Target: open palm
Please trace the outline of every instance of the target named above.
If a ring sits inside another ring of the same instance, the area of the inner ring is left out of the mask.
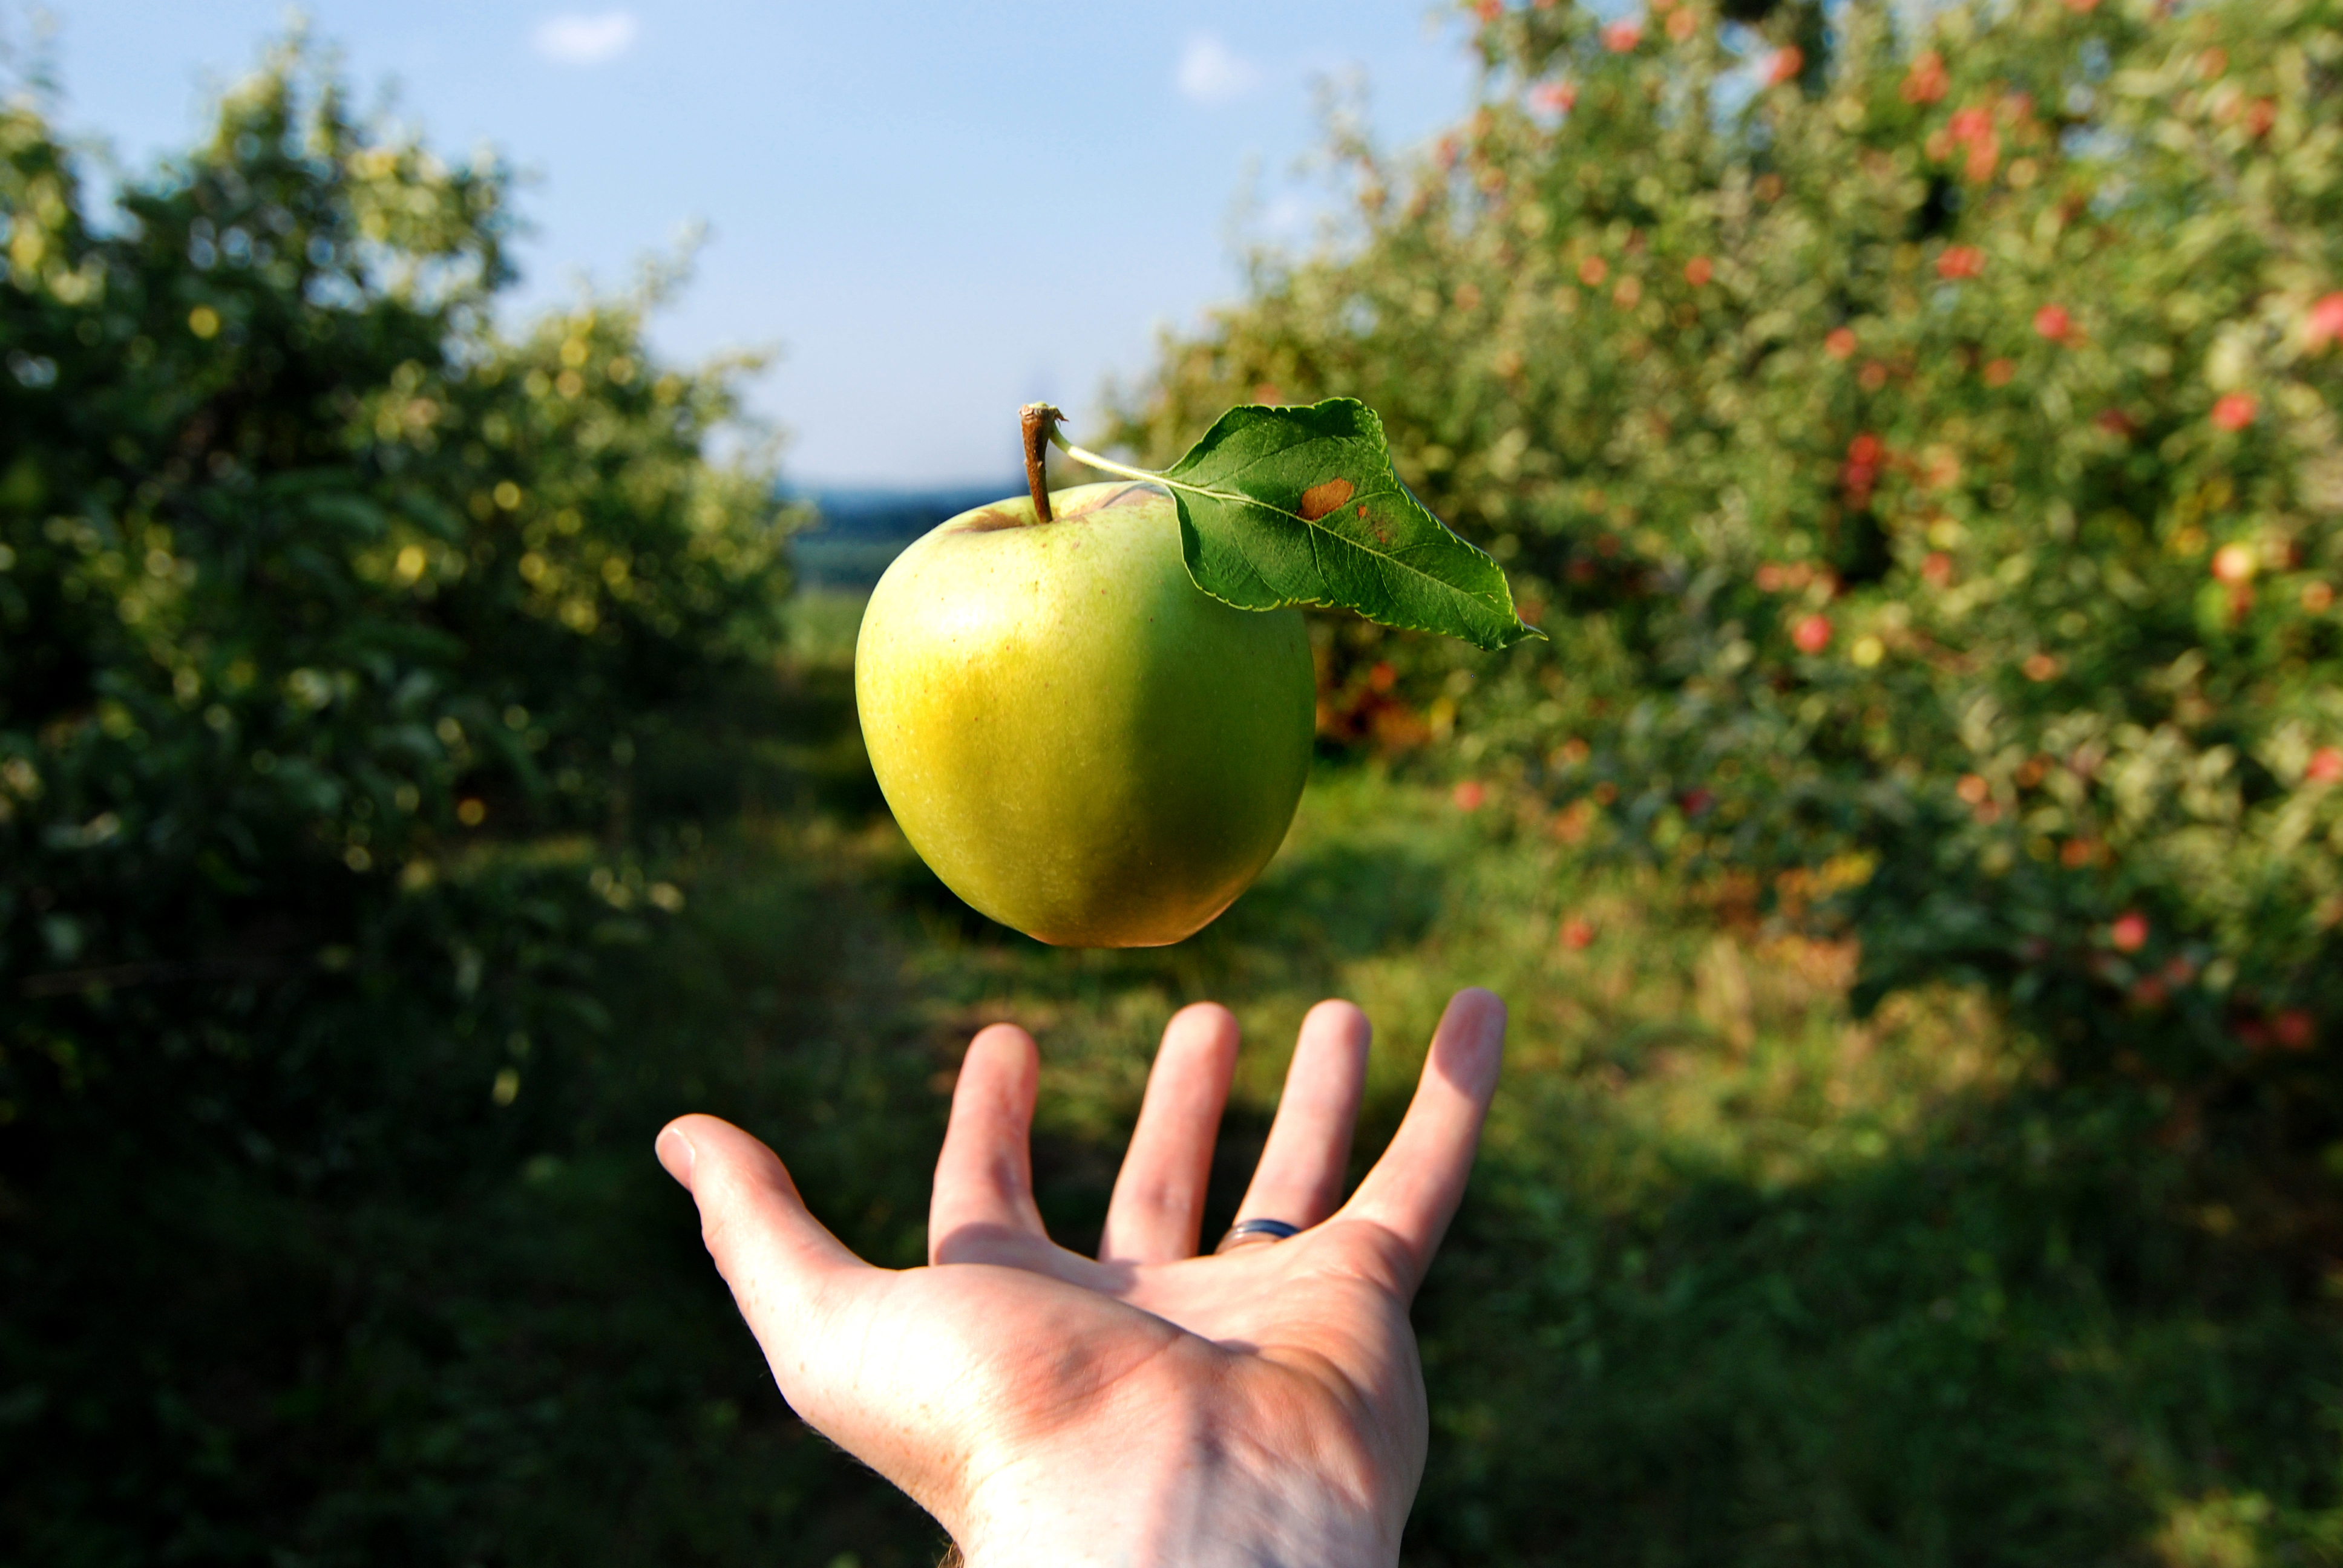
[[[1460,1197],[1498,1068],[1504,1010],[1487,991],[1465,990],[1450,1002],[1403,1127],[1348,1203],[1340,1194],[1364,1075],[1369,1025],[1349,1003],[1322,1002],[1305,1020],[1269,1140],[1238,1214],[1304,1226],[1302,1235],[1197,1256],[1206,1176],[1238,1045],[1234,1019],[1212,1003],[1184,1009],[1167,1027],[1094,1260],[1050,1241],[1032,1199],[1029,1143],[1039,1057],[1023,1030],[998,1024],[977,1034],[961,1067],[933,1191],[929,1268],[885,1271],[860,1261],[809,1215],[779,1161],[756,1139],[712,1117],[684,1117],[661,1134],[659,1156],[698,1200],[707,1242],[791,1404],[809,1422],[900,1485],[941,1521],[972,1563],[1390,1563],[1422,1471],[1428,1418],[1407,1308]]]

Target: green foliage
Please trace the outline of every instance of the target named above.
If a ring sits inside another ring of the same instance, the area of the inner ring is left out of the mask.
[[[209,146],[91,217],[55,137],[13,107],[0,123],[0,1538],[28,1562],[933,1562],[936,1532],[783,1408],[649,1134],[670,1113],[719,1108],[770,1137],[837,1233],[890,1264],[914,1261],[950,1069],[976,1025],[1011,1017],[1043,1040],[1039,1200],[1056,1234],[1094,1241],[1156,1032],[1177,1006],[1232,999],[1250,1040],[1217,1166],[1207,1228],[1226,1221],[1265,1133],[1287,1041],[1305,1008],[1350,995],[1380,1026],[1359,1161],[1372,1159],[1404,1106],[1417,1051],[1456,983],[1517,1001],[1484,1161],[1418,1312],[1437,1423],[1410,1563],[2329,1563],[2339,1551],[2332,1306],[2318,1298],[2297,1213],[2144,1141],[2141,1108],[2120,1096],[2043,1095],[2036,1050],[1979,1006],[1927,990],[1851,1021],[1845,947],[1753,933],[1733,901],[1752,862],[1777,908],[1873,893],[1906,865],[1882,802],[1937,799],[1946,872],[1929,886],[2016,919],[2016,879],[2050,878],[2089,920],[2228,894],[2143,879],[2166,798],[2096,838],[2122,857],[2067,870],[2034,862],[2013,825],[2055,797],[2026,749],[1973,755],[1944,739],[1945,704],[1973,689],[2002,702],[1984,735],[2031,737],[2054,694],[2144,705],[2127,720],[2197,769],[2237,748],[2202,789],[2261,780],[2264,689],[2304,701],[2308,779],[2325,625],[2298,618],[2328,514],[2239,498],[2313,470],[2247,463],[2286,407],[2271,389],[2242,433],[2172,417],[2231,482],[2127,556],[2030,535],[2034,575],[2005,579],[2034,491],[1938,491],[1955,568],[1932,578],[1898,504],[1919,482],[1887,458],[1848,508],[1848,430],[1912,384],[1755,334],[1755,316],[1838,324],[1783,269],[1704,297],[1752,357],[1702,395],[1790,410],[1809,391],[1830,421],[1716,449],[1652,444],[1572,378],[1658,375],[1674,319],[1569,337],[1663,289],[1635,223],[1555,262],[1483,212],[1507,137],[1551,111],[1493,106],[1456,181],[1364,256],[1420,261],[1297,267],[1215,345],[1182,355],[1165,428],[1279,385],[1356,384],[1391,409],[1409,483],[1467,522],[1548,599],[1563,643],[1491,666],[1353,621],[1332,630],[1328,714],[1391,738],[1454,732],[1470,779],[1452,793],[1332,768],[1262,884],[1200,938],[1170,950],[1067,955],[991,928],[958,904],[877,819],[850,700],[857,604],[799,600],[773,622],[780,581],[769,475],[710,465],[702,443],[729,416],[729,380],[658,370],[641,347],[638,306],[600,304],[509,338],[488,323],[503,279],[504,181],[383,143],[281,65],[227,106]],[[2083,640],[2042,649],[2071,661],[2047,683],[1960,628],[2013,627],[2056,577],[2119,566],[2178,595],[2133,614],[2164,675]],[[1596,55],[1567,12],[1499,17],[1493,48],[1571,44],[1597,87],[1625,95],[1541,201],[1658,176],[1628,92],[1659,67],[1658,36]],[[1962,403],[1968,435],[2049,463],[2064,427],[2034,405]],[[1840,512],[1736,520],[1700,473],[1801,485]],[[1835,193],[1820,164],[1735,220],[1808,236]],[[1605,787],[1620,824],[1715,880],[1597,863]],[[2260,926],[2240,926],[2219,1018],[2256,1022],[2237,999],[2277,972]],[[1496,308],[1521,309],[1584,355],[1499,362]],[[1799,91],[1835,92],[1816,6],[1767,23],[1805,44]],[[2251,602],[2197,598],[2217,543],[2250,544]],[[2062,340],[2060,356],[2008,328],[2043,387],[2113,342]],[[1759,111],[1827,142],[1838,111],[1774,89]],[[2241,796],[2205,846],[2251,844],[2275,794]],[[1906,751],[1848,728],[1892,689]],[[1557,291],[1601,240],[1610,305]],[[1527,429],[1507,374],[1581,423]],[[1834,621],[1824,656],[1784,651],[1799,619]],[[1867,579],[1849,545],[1870,515],[1887,552]],[[1373,284],[1399,313],[1362,316],[1343,290]],[[2285,874],[2327,876],[2311,837]]]
[[[55,1519],[45,1561],[252,1561],[250,1529],[401,1402],[438,1397],[378,1368],[328,1389],[259,1370],[270,1354],[332,1358],[320,1333],[376,1332],[400,1292],[371,1280],[341,1312],[332,1255],[357,1248],[385,1193],[458,1208],[562,1121],[609,1025],[611,958],[653,937],[684,896],[650,869],[793,764],[729,734],[734,712],[772,719],[787,526],[765,458],[711,462],[708,443],[736,418],[733,367],[678,373],[649,357],[640,317],[656,296],[581,305],[509,337],[494,325],[512,220],[501,168],[451,168],[350,118],[337,86],[287,52],[226,97],[206,146],[123,186],[114,211],[92,212],[68,152],[29,101],[0,115],[0,1188],[10,1325],[0,1340],[12,1541]],[[444,1505],[350,1493],[356,1534],[461,1533]],[[350,1401],[352,1426],[304,1427],[302,1400]],[[257,1412],[222,1394],[219,1367],[274,1390]]]
[[[2343,632],[2333,608],[2343,563],[2343,296],[2339,13],[2325,0],[2236,0],[2172,11],[2146,0],[2031,0],[1946,9],[1911,35],[1886,5],[1785,8],[1735,23],[1697,0],[1604,25],[1582,8],[1481,5],[1482,106],[1423,166],[1398,171],[1347,130],[1336,140],[1360,186],[1356,242],[1312,259],[1263,266],[1253,297],[1193,341],[1176,342],[1119,436],[1144,455],[1169,455],[1229,400],[1358,396],[1383,413],[1402,477],[1507,566],[1530,615],[1555,638],[1491,664],[1358,628],[1330,628],[1329,727],[1403,739],[1454,732],[1461,767],[1553,808],[1561,833],[1600,829],[1752,913],[1861,937],[1861,1000],[1939,978],[1982,983],[2056,1045],[2069,1075],[2128,1074],[2169,1095],[2184,1136],[2207,1109],[2252,1104],[2300,1149],[2343,1134],[2343,1080],[2328,1066],[2343,1030]]]
[[[769,469],[710,465],[703,445],[735,412],[729,374],[662,371],[641,342],[639,301],[584,305],[508,339],[491,323],[511,223],[501,169],[445,167],[419,146],[384,140],[347,116],[338,90],[286,55],[232,93],[207,146],[124,188],[116,213],[93,216],[67,154],[31,104],[0,109],[0,987],[8,996],[0,1115],[40,1125],[80,1096],[163,1113],[195,1093],[228,1122],[199,1135],[326,1169],[352,1126],[396,1124],[400,1089],[437,1076],[377,1070],[257,1089],[336,1041],[357,1014],[401,1012],[459,1040],[468,1105],[534,1032],[591,1027],[596,1009],[574,984],[604,939],[675,893],[627,876],[628,849],[669,810],[643,794],[677,715],[771,649],[784,569]],[[478,851],[490,835],[598,835],[606,849],[497,864]]]

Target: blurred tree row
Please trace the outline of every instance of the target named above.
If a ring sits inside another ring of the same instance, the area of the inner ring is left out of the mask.
[[[596,1023],[583,976],[598,949],[681,897],[641,874],[639,849],[689,824],[644,791],[683,713],[763,667],[785,581],[782,513],[761,447],[712,462],[709,438],[736,419],[737,365],[685,374],[656,364],[642,340],[641,297],[581,305],[511,336],[495,319],[513,220],[500,166],[454,167],[353,117],[337,86],[289,50],[226,98],[208,144],[121,186],[111,210],[96,210],[71,154],[32,98],[0,106],[0,1104],[13,1181],[36,1184],[59,1142],[92,1134],[235,1152],[313,1182],[357,1166],[367,1140],[427,1151],[439,1121],[472,1121],[513,1099],[532,1043]],[[485,846],[517,837],[552,847],[532,858],[489,855]]]
[[[2147,1085],[2184,1142],[2227,1112],[2308,1151],[2343,1135],[2343,631],[2336,604],[2343,567],[2343,10],[2328,0],[2026,0],[1913,13],[1868,0],[1831,6],[1666,0],[1610,21],[1564,0],[1482,1],[1469,8],[1487,71],[1480,106],[1422,162],[1398,166],[1346,126],[1334,138],[1358,198],[1351,244],[1261,266],[1251,298],[1165,354],[1121,418],[1124,443],[1163,459],[1231,402],[1357,395],[1384,414],[1406,481],[1503,561],[1554,640],[1496,660],[1353,624],[1322,626],[1323,726],[1333,739],[1394,747],[1446,736],[1473,790],[1568,839],[1591,834],[1673,866],[1735,914],[1860,940],[1859,1002],[1931,980],[1982,983],[2053,1045],[2066,1076]]]

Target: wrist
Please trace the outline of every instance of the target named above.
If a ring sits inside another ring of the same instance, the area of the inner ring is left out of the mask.
[[[969,1526],[960,1561],[969,1568],[1389,1568],[1397,1562],[1396,1544],[1357,1513],[1312,1506],[1318,1500],[1281,1496],[1228,1482],[1204,1465],[1195,1475],[1172,1477],[1165,1486],[1067,1495],[1048,1488],[998,1498]]]
[[[1030,1455],[990,1475],[970,1499],[958,1534],[966,1568],[1389,1568],[1397,1562],[1400,1530],[1412,1497],[1378,1496],[1371,1465],[1350,1463],[1346,1434],[1289,1428],[1266,1443],[1258,1419],[1232,1422],[1202,1403],[1183,1403],[1178,1413],[1152,1405],[1111,1436],[1090,1432],[1059,1454]]]

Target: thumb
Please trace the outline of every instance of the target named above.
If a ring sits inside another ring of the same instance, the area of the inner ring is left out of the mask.
[[[801,1412],[820,1401],[817,1380],[838,1358],[823,1354],[835,1325],[876,1282],[880,1272],[865,1264],[809,1214],[782,1161],[763,1142],[729,1122],[707,1115],[689,1115],[668,1124],[654,1145],[663,1167],[692,1193],[700,1215],[703,1241],[764,1353],[784,1397]]]

